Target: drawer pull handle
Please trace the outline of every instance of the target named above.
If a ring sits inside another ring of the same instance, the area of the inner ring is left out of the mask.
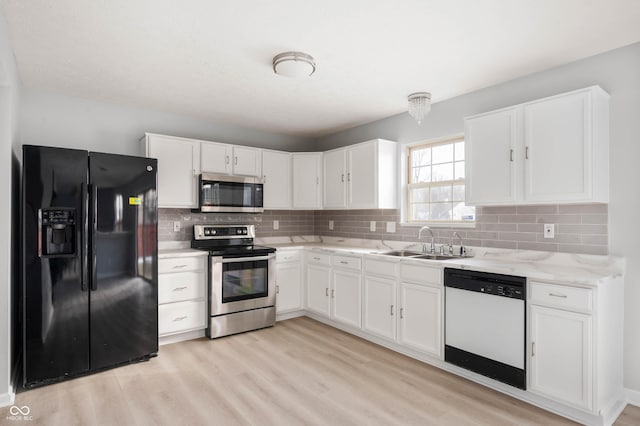
[[[327,298],[329,295],[329,289],[327,288],[325,288],[325,294]]]
[[[393,316],[394,314],[394,305],[390,305],[390,315]]]
[[[313,257],[313,259],[317,261],[322,260],[318,257]]]
[[[179,269],[187,267],[189,265],[184,264],[182,265],[177,265],[173,266],[173,269]]]
[[[182,317],[177,317],[173,319],[173,322],[178,322],[188,318],[187,316],[180,316]]]
[[[340,264],[348,265],[349,263],[350,262],[344,261],[340,261]]]
[[[180,286],[182,287],[177,287],[172,290],[174,291],[182,291],[188,288],[186,287],[188,286]]]
[[[553,293],[549,293],[549,296],[554,297],[563,298],[567,298],[567,295]]]

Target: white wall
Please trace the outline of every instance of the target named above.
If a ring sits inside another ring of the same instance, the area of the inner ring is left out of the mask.
[[[7,405],[13,402],[11,375],[13,368],[11,331],[12,327],[12,297],[13,275],[12,264],[14,253],[12,249],[12,214],[11,201],[14,195],[12,185],[13,147],[18,145],[18,128],[19,94],[20,86],[13,51],[10,44],[6,22],[0,12],[0,187],[0,196],[3,201],[3,207],[0,211],[0,406]]]
[[[217,122],[127,105],[85,99],[23,88],[21,95],[20,127],[23,144],[44,145],[132,155],[142,155],[141,146],[138,142],[145,132],[149,132],[228,143],[282,150],[297,151],[309,150],[316,140],[266,132]]]
[[[380,137],[401,142],[421,141],[463,132],[463,117],[592,85],[599,85],[611,95],[610,106],[610,154],[611,170],[609,216],[609,248],[612,255],[627,256],[627,271],[625,281],[625,386],[640,392],[640,219],[640,196],[637,191],[638,167],[640,160],[640,42],[632,45],[546,71],[534,74],[434,104],[431,113],[419,127],[408,114],[404,113],[322,138],[318,142],[319,149],[327,149]]]

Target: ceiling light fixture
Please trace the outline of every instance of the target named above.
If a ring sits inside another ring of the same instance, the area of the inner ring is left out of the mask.
[[[289,77],[298,78],[303,78],[311,76],[316,71],[316,65],[314,59],[311,55],[301,52],[291,51],[278,54],[273,59],[273,69],[276,74]]]
[[[415,120],[420,125],[426,116],[430,112],[431,106],[431,93],[427,92],[416,92],[408,95],[408,112]]]

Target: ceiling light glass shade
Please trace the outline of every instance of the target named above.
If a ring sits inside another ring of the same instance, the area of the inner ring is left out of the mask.
[[[411,116],[415,119],[418,124],[421,124],[424,119],[430,111],[431,107],[431,93],[427,92],[418,92],[408,95],[408,111]]]
[[[289,77],[298,78],[303,78],[311,76],[316,71],[316,65],[312,56],[302,52],[291,51],[278,54],[273,59],[273,69],[276,74]]]

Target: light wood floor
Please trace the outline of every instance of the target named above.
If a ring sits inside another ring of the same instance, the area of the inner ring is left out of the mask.
[[[313,424],[324,425],[518,425],[536,424],[553,425],[572,424],[565,419],[307,318],[297,318],[277,323],[276,327],[214,340],[201,339],[160,347],[160,356],[148,362],[122,367],[98,374],[19,393],[15,405],[30,407],[32,420],[29,424],[65,425],[152,425],[228,425],[243,424],[266,425]],[[640,409],[628,406],[616,425],[640,424]],[[10,408],[0,408],[0,423],[16,425],[15,421],[6,420]]]

